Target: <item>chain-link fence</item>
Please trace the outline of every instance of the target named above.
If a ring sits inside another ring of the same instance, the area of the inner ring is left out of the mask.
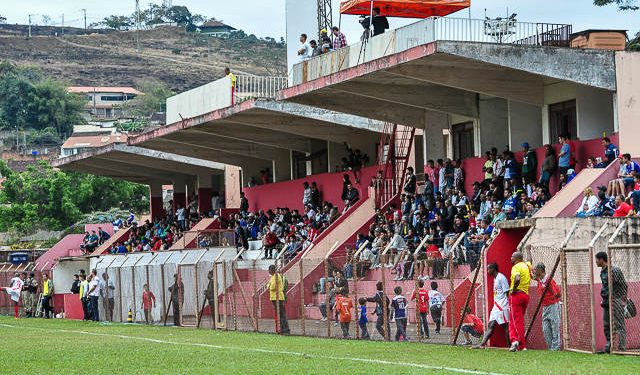
[[[40,303],[42,288],[42,268],[38,269],[34,263],[28,263],[16,265],[8,263],[0,265],[0,288],[9,287],[12,279],[17,274],[27,273],[27,278],[33,272],[38,285],[37,289],[34,293],[24,290],[19,301],[19,312],[20,316],[24,316],[30,311],[34,316],[40,309]],[[14,304],[9,294],[0,289],[0,315],[14,315]]]

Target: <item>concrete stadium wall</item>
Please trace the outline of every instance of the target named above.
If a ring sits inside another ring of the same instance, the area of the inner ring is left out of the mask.
[[[342,189],[342,177],[344,173],[348,173],[352,182],[359,191],[361,199],[367,196],[367,190],[373,176],[374,177],[379,168],[378,166],[372,166],[362,169],[361,184],[355,184],[355,179],[352,172],[347,172],[327,173],[308,176],[304,178],[276,183],[245,188],[243,190],[249,202],[249,209],[252,211],[263,209],[272,209],[278,207],[287,207],[294,209],[302,210],[303,182],[316,182],[319,189],[322,201],[328,201],[342,209],[344,206],[341,199]]]
[[[212,111],[230,106],[232,102],[231,83],[231,78],[224,77],[204,85],[171,97],[167,99],[166,106],[166,123],[170,124],[178,122],[182,120],[204,114]]]

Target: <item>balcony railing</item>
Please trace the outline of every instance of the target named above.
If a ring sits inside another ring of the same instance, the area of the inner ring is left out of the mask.
[[[251,98],[266,98],[270,99],[275,98],[276,93],[280,90],[287,87],[287,77],[270,77],[256,76],[238,75],[236,78],[235,98],[237,103]]]
[[[461,41],[487,43],[550,46],[569,46],[573,26],[566,24],[520,22],[513,18],[495,19],[476,19],[441,17],[431,17],[369,39],[366,48],[362,48],[362,41],[349,46],[311,59],[293,66],[292,84],[298,84],[322,77],[372,60],[404,51],[417,46],[440,40],[445,41]]]

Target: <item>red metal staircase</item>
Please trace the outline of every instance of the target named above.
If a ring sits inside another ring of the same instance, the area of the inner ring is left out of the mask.
[[[390,123],[385,123],[379,144],[378,157],[378,165],[383,166],[382,179],[378,181],[378,186],[376,186],[376,206],[381,207],[399,194],[404,182],[415,135],[415,128],[408,126]]]

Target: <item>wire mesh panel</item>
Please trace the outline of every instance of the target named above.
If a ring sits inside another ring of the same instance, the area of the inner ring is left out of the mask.
[[[198,274],[197,263],[207,250],[195,250],[193,251],[185,251],[184,255],[181,259],[179,267],[179,272],[184,289],[182,292],[183,299],[182,304],[182,325],[196,326],[199,312],[200,293],[198,289]]]
[[[559,294],[562,283],[562,270],[559,266],[561,255],[559,247],[539,246],[526,246],[525,251],[525,257],[531,261],[533,268],[533,276],[529,291],[529,304],[525,314],[525,322],[527,347],[539,349],[549,349],[560,350],[562,341],[562,312]],[[549,297],[546,301],[542,300],[543,293]]]
[[[625,244],[629,247],[618,247],[614,245],[609,246],[610,260],[610,265],[607,276],[607,280],[610,286],[610,290],[605,309],[603,319],[605,338],[606,339],[608,330],[611,343],[611,352],[640,354],[640,319],[636,312],[636,306],[640,301],[640,243],[636,242],[635,244]]]
[[[115,322],[126,322],[126,316],[123,312],[123,298],[122,291],[123,285],[121,273],[121,267],[127,259],[127,256],[114,256],[113,262],[110,263],[106,269],[106,272],[109,280],[113,281],[114,289],[113,291],[114,295],[113,306],[109,305],[109,313],[113,311],[111,320]]]
[[[591,301],[594,297],[592,276],[594,272],[591,251],[587,249],[575,249],[571,251],[563,251],[562,260],[563,285],[565,326],[563,328],[563,334],[565,349],[592,352],[595,339],[595,327],[592,321]]]
[[[131,313],[133,319],[136,314],[138,304],[136,300],[136,287],[135,283],[136,265],[143,256],[145,254],[139,253],[134,253],[125,256],[125,261],[119,268],[120,285],[121,311],[120,313],[124,321],[128,321],[128,314]]]
[[[148,275],[149,290],[153,293],[156,298],[156,307],[151,310],[151,322],[162,322],[169,303],[169,295],[167,291],[168,286],[165,281],[165,272],[164,265],[171,256],[172,253],[168,252],[158,252],[146,267]]]
[[[149,253],[144,253],[136,263],[134,268],[133,277],[133,287],[134,295],[133,300],[135,301],[133,311],[133,320],[136,322],[145,322],[145,316],[143,302],[144,287],[149,284],[148,264],[155,256],[155,254]]]
[[[184,300],[184,285],[181,279],[178,266],[185,255],[187,251],[182,252],[173,252],[164,264],[163,267],[163,274],[165,299],[166,303],[165,310],[163,312],[163,323],[170,324],[172,321],[174,325],[182,325],[181,312]]]

